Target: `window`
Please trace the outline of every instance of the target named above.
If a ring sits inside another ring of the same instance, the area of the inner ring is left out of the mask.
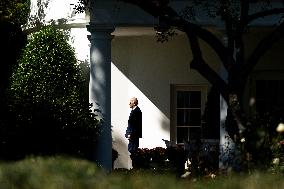
[[[176,143],[181,144],[185,141],[200,139],[202,138],[202,119],[201,119],[204,109],[205,102],[206,96],[206,86],[176,85],[172,85],[171,88],[171,140]]]
[[[256,80],[256,108],[257,112],[261,115],[268,113],[272,114],[274,116],[279,116],[284,118],[283,116],[284,112],[284,80]]]

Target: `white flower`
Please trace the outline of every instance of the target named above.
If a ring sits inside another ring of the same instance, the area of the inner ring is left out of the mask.
[[[187,172],[189,171],[185,172],[182,176],[181,174],[181,178],[186,178],[190,176],[191,172]]]
[[[216,177],[216,175],[212,173],[211,172],[210,176],[212,179]]]
[[[280,161],[280,159],[278,158],[274,158],[272,162],[274,165],[279,165]]]
[[[276,129],[277,132],[282,133],[284,132],[284,123],[279,123],[278,127]]]
[[[249,103],[250,106],[253,106],[254,105],[256,100],[255,99],[254,97],[251,97]]]
[[[245,138],[242,138],[240,141],[243,143],[246,141]]]

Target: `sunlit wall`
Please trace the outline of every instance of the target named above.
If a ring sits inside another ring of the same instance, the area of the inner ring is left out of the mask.
[[[166,43],[157,43],[154,31],[143,35],[137,35],[137,30],[134,36],[122,36],[116,35],[112,41],[112,92],[111,96],[112,104],[112,119],[113,141],[114,148],[117,149],[120,155],[115,165],[117,167],[130,167],[130,162],[127,150],[128,141],[124,136],[130,111],[129,105],[129,99],[134,96],[138,98],[143,117],[143,137],[140,141],[140,147],[145,148],[166,147],[163,139],[170,140],[170,131],[171,103],[170,88],[172,84],[197,84],[210,86],[208,82],[198,73],[194,70],[190,69],[189,64],[191,57],[190,48],[187,39],[184,34],[180,34],[175,37]],[[217,58],[212,53],[209,49],[205,52],[211,59],[214,69],[218,70]],[[209,48],[203,44],[202,44],[202,48]],[[140,33],[143,29],[141,27]]]
[[[111,120],[113,143],[113,148],[118,151],[119,157],[115,163],[115,167],[131,168],[131,163],[127,149],[128,140],[124,136],[130,111],[128,104],[130,98],[134,96],[138,98],[140,107],[143,115],[143,137],[140,141],[140,148],[166,147],[163,139],[170,140],[170,119],[171,115],[170,106],[171,102],[170,95],[170,86],[174,84],[189,84],[210,85],[200,74],[195,71],[190,69],[191,54],[189,44],[185,35],[179,34],[166,43],[157,43],[155,36],[155,32],[153,28],[137,27],[117,27],[112,41],[111,90]],[[90,48],[90,43],[87,38],[89,33],[82,23],[84,19],[84,15],[74,15],[71,4],[76,2],[76,0],[61,1],[55,0],[50,0],[46,12],[45,20],[58,19],[64,18],[68,20],[67,24],[71,28],[70,33],[71,37],[70,42],[74,48],[78,59],[82,61],[89,60]],[[208,60],[212,63],[215,70],[219,70],[217,58],[213,54],[207,46],[202,43],[202,48],[206,48],[205,54]],[[36,6],[36,0],[33,0],[33,6]],[[34,12],[36,14],[36,7]]]

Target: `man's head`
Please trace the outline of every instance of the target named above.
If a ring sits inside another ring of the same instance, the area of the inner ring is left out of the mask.
[[[129,105],[131,109],[132,107],[132,109],[138,105],[138,99],[136,97],[132,97],[130,100]]]

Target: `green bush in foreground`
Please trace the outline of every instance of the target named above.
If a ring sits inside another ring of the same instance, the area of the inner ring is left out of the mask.
[[[214,179],[208,178],[204,178],[196,180],[194,178],[182,179],[177,179],[175,175],[167,174],[159,174],[152,171],[142,170],[131,171],[123,170],[116,170],[108,174],[96,167],[94,163],[84,160],[72,158],[61,157],[34,157],[13,163],[0,163],[0,188],[11,189],[95,189],[133,189],[156,189],[160,188],[167,189],[184,189],[188,188],[193,189],[228,189],[284,189],[284,182],[283,175],[273,174],[256,173],[249,175],[244,175],[218,176]]]
[[[84,160],[72,158],[55,157],[47,158],[38,157],[34,158],[30,158],[20,161],[13,163],[0,163],[0,188],[4,188],[9,189],[9,188],[18,189],[50,189],[52,188],[57,189],[70,188],[70,189],[74,188],[78,189],[83,188],[90,188],[95,185],[94,181],[99,175],[98,169],[94,164]]]

